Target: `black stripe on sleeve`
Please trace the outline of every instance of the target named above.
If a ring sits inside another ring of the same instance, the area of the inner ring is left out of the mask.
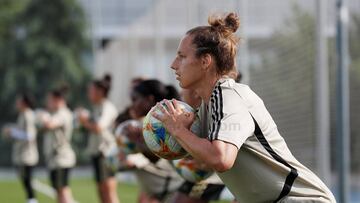
[[[223,118],[223,105],[222,90],[220,84],[215,87],[215,88],[212,95],[212,102],[214,98],[214,103],[212,103],[212,116],[213,120],[212,123],[212,127],[210,136],[210,140],[212,141],[217,139],[218,137],[218,133],[220,129],[221,125],[221,121]]]
[[[218,86],[219,92],[219,108],[218,110],[219,114],[218,112],[219,116],[218,114],[219,117],[217,121],[217,128],[215,134],[215,140],[219,138],[218,137],[219,130],[221,126],[221,120],[222,120],[224,115],[223,114],[223,98],[221,86],[220,85]]]
[[[219,108],[218,105],[218,94],[219,94],[217,89],[219,88],[215,87],[211,97],[212,97],[211,100],[212,104],[211,105],[212,111],[211,109],[212,122],[213,120],[212,125],[210,137],[210,141],[213,141],[215,137],[214,134],[214,132],[216,132],[217,125],[216,125],[218,118],[219,120],[219,114],[218,116],[217,112]]]
[[[256,137],[260,143],[271,156],[277,161],[286,166],[290,169],[290,173],[287,176],[282,190],[279,196],[274,202],[278,202],[280,200],[284,197],[288,195],[295,180],[298,176],[298,174],[297,170],[288,163],[280,156],[274,151],[267,141],[262,132],[257,122],[252,115],[251,115],[255,124],[255,131],[254,133]]]
[[[215,107],[216,101],[214,95],[213,95],[211,99],[211,113],[212,121],[215,121],[216,119],[215,110],[216,112],[216,105]],[[209,139],[210,137],[210,141],[214,140],[213,139],[213,133],[215,129],[216,125],[215,127],[215,122],[212,122],[212,124]]]

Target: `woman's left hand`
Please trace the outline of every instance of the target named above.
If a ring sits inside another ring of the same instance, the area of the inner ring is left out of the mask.
[[[178,100],[173,99],[171,100],[163,100],[164,104],[165,102],[166,107],[160,103],[156,103],[158,104],[152,108],[159,108],[162,113],[163,114],[158,114],[155,112],[152,113],[152,117],[153,116],[164,124],[164,126],[171,135],[175,136],[175,137],[180,135],[183,129],[190,129],[191,126],[194,121],[195,117],[195,114],[191,112],[184,112],[180,107],[177,101]]]
[[[143,136],[142,129],[141,127],[133,126],[134,125],[130,125],[126,127],[127,135],[128,139],[133,142],[135,143],[138,148],[142,149],[143,148],[139,146],[142,146],[145,142]]]

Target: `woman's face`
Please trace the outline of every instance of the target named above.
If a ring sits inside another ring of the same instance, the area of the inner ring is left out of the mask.
[[[102,99],[103,98],[101,90],[98,88],[93,84],[89,85],[87,93],[89,99],[91,103],[95,104],[99,103]]]
[[[146,115],[155,104],[155,101],[153,96],[148,96],[146,97],[134,91],[131,94],[132,105],[132,109],[134,113],[137,118],[140,118]]]
[[[16,105],[15,103],[16,110],[21,112],[22,111],[26,108],[26,106],[23,100],[21,99],[23,98],[18,97],[16,100]]]
[[[192,89],[197,86],[202,79],[204,75],[204,71],[201,67],[201,59],[197,58],[195,54],[196,48],[192,42],[193,37],[190,35],[186,35],[181,41],[178,48],[177,55],[173,62],[171,66],[172,69],[175,70],[176,78],[179,82],[180,87],[187,89]]]
[[[46,104],[47,102],[47,109],[51,111],[55,111],[58,107],[58,103],[59,103],[57,99],[53,96],[50,94],[48,94],[47,97],[46,102],[47,100]]]

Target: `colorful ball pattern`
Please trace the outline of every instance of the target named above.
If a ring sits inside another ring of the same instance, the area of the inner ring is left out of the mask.
[[[173,160],[172,163],[172,164],[180,176],[186,180],[194,183],[199,182],[211,176],[213,173],[212,171],[202,170],[197,168],[196,165],[193,160],[188,159],[184,158],[184,159],[177,160]]]
[[[136,143],[132,142],[128,137],[129,135],[129,131],[126,129],[131,126],[137,128],[142,128],[142,122],[137,120],[129,120],[122,123],[116,128],[115,132],[115,136],[117,144],[120,150],[127,154],[131,154],[139,152],[138,151],[136,148]]]
[[[178,159],[182,158],[188,155],[188,154],[176,140],[174,137],[169,134],[162,123],[151,115],[154,111],[161,116],[162,112],[157,108],[153,108],[147,115],[144,119],[143,124],[143,133],[144,139],[148,147],[152,152],[158,156],[169,160]],[[185,103],[180,101],[177,101],[181,109],[185,112],[190,112],[195,113],[195,111],[192,107]],[[200,133],[200,121],[196,118],[191,128],[191,130],[194,134],[199,135]],[[165,103],[160,103],[164,106],[166,106]]]

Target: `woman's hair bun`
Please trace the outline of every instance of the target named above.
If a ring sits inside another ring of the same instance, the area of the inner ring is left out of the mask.
[[[52,89],[51,93],[54,97],[61,98],[65,98],[65,96],[69,90],[70,88],[68,84],[64,83],[62,84],[53,90]]]
[[[65,83],[61,85],[58,89],[58,91],[62,93],[64,95],[68,92],[70,88],[68,84]]]
[[[95,87],[97,87],[97,88],[102,90],[105,97],[107,97],[109,92],[111,88],[111,84],[112,78],[110,74],[108,73],[106,73],[103,77],[102,79],[97,79],[92,82]]]
[[[217,30],[222,34],[225,36],[228,36],[236,32],[240,25],[240,20],[237,14],[232,12],[224,16],[214,15],[210,16],[208,20],[209,25]]]
[[[112,80],[112,76],[111,75],[107,73],[107,74],[104,75],[103,80],[104,81],[110,84]]]

